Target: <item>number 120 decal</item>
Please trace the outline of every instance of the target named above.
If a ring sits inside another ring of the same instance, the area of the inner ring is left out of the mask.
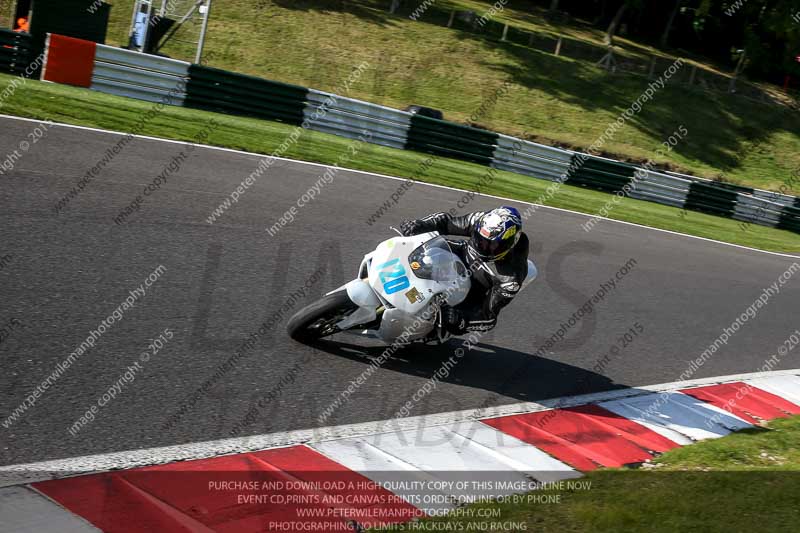
[[[410,282],[408,278],[405,274],[405,270],[399,261],[399,257],[378,266],[380,279],[383,284],[383,289],[388,295],[405,289],[410,286]]]

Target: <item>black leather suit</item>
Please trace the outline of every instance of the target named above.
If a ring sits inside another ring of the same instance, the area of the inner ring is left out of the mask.
[[[468,331],[489,331],[496,325],[499,311],[511,302],[519,291],[528,271],[527,263],[529,248],[528,236],[523,232],[515,246],[501,260],[489,261],[480,258],[466,240],[454,239],[446,239],[454,252],[460,257],[472,274],[472,286],[466,299],[456,307],[465,320],[453,333],[459,334]],[[446,213],[435,213],[415,222],[414,234],[436,231],[445,236],[470,236],[477,221],[484,213],[475,212],[461,216],[452,216]]]

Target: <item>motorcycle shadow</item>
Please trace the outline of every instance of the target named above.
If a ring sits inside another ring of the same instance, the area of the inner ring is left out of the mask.
[[[366,346],[338,340],[322,340],[315,344],[314,348],[334,355],[365,364],[377,364],[382,371],[396,372],[429,380],[437,375],[439,382],[481,389],[523,401],[534,401],[542,399],[593,393],[630,387],[615,382],[603,374],[555,360],[488,343],[478,343],[461,357],[456,356],[456,350],[462,347],[462,340],[454,339],[440,346],[422,345],[409,345],[383,356],[387,348],[383,346]]]

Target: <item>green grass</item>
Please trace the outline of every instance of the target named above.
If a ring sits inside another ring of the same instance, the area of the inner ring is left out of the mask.
[[[527,531],[590,532],[664,532],[687,531],[728,533],[736,531],[796,532],[800,523],[800,446],[800,417],[772,421],[766,428],[747,430],[718,439],[699,443],[670,451],[653,461],[656,466],[648,469],[608,469],[588,473],[581,481],[591,483],[589,490],[545,490],[534,494],[557,495],[560,501],[552,503],[480,503],[469,508],[499,510],[500,516],[487,521],[504,523],[513,522],[525,524]],[[459,518],[445,517],[432,520],[428,528],[392,527],[388,531],[467,531],[466,526],[476,518]],[[492,531],[480,528],[472,531]]]
[[[442,109],[448,119],[463,122],[505,81],[516,87],[479,120],[481,126],[544,143],[580,149],[590,146],[645,88],[648,80],[634,75],[610,75],[587,61],[572,60],[520,46],[488,40],[482,36],[387,14],[388,0],[228,0],[214,3],[206,49],[209,65],[334,92],[355,66],[366,60],[372,67],[353,88],[350,96],[399,108],[414,102]],[[662,141],[683,124],[690,134],[672,153],[655,161],[667,168],[777,191],[800,166],[800,121],[794,111],[729,95],[703,92],[676,83],[659,92],[602,150],[606,155],[635,162],[648,161]],[[497,17],[527,29],[553,34],[560,32],[585,41],[599,42],[602,33],[586,24],[554,25],[543,18],[541,10],[524,11],[509,7]],[[114,0],[108,42],[119,45],[126,41],[132,0]],[[193,46],[178,41],[164,49],[169,55],[191,60]],[[443,0],[435,5],[460,5],[483,12],[490,2]],[[622,39],[624,53],[646,55],[654,49]],[[787,190],[800,193],[797,180]],[[689,65],[677,74],[688,78]]]
[[[588,61],[574,60],[512,44],[499,43],[478,35],[387,14],[388,0],[227,0],[213,5],[205,56],[209,65],[334,92],[355,66],[366,60],[371,66],[348,96],[400,108],[414,102],[442,109],[450,120],[465,122],[490,94],[508,80],[516,87],[479,120],[481,126],[547,144],[585,150],[645,89],[648,81],[636,75],[609,75]],[[789,109],[673,84],[660,92],[602,148],[604,155],[635,162],[647,161],[662,141],[683,124],[690,134],[666,157],[656,157],[656,162],[666,168],[761,188],[800,193],[800,180],[789,179],[800,167],[800,118]],[[495,18],[527,30],[600,44],[603,32],[585,23],[557,24],[546,19],[542,10],[514,0]],[[113,0],[107,43],[117,45],[126,44],[133,0]],[[169,56],[193,59],[192,35],[198,28],[190,27],[164,49]],[[655,53],[663,56],[665,66],[670,56],[647,45],[620,38],[620,54],[641,58]],[[483,14],[492,2],[475,0],[437,0],[436,7],[468,8]],[[0,0],[0,17],[7,17],[10,0]],[[677,75],[688,77],[689,64]]]
[[[130,131],[141,115],[155,104],[105,94],[84,89],[35,81],[28,81],[0,106],[0,113],[4,113],[122,131]],[[609,214],[612,218],[773,251],[800,252],[800,236],[791,232],[753,225],[743,230],[736,221],[626,198]],[[189,141],[213,116],[221,125],[211,133],[207,144],[268,154],[283,142],[294,127],[280,123],[222,115],[178,107],[167,106],[138,133],[160,137]],[[411,177],[426,155],[368,144],[348,166],[362,170],[404,177]],[[332,164],[347,150],[350,140],[322,133],[306,131],[284,156],[309,161]],[[473,190],[485,177],[488,169],[474,164],[441,158],[421,180],[428,182]],[[551,182],[499,171],[495,178],[483,192],[521,200],[538,202]],[[566,185],[544,203],[552,206],[590,213],[597,213],[612,197],[608,194]],[[0,74],[0,87],[6,87],[13,79],[9,76]]]
[[[759,428],[743,430],[721,439],[705,441],[697,445],[675,449],[653,461],[655,468],[660,471],[702,471],[713,470],[736,471],[791,471],[800,472],[800,416],[787,419],[779,419],[770,423],[769,429]]]

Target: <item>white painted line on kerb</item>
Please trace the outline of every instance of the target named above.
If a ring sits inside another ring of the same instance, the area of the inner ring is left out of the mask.
[[[799,255],[768,251],[712,239],[644,225],[625,221],[602,217],[592,214],[529,202],[517,199],[481,193],[475,193],[479,196],[530,205],[535,205],[542,208],[574,214],[590,218],[597,218],[611,222],[628,225],[654,231],[700,240],[737,248],[777,256],[798,259]],[[53,122],[50,126],[55,126],[122,136],[130,135],[134,138],[180,145],[191,144],[196,147],[262,158],[273,157],[268,154],[263,154],[227,148],[149,136],[132,134],[125,132]],[[406,178],[341,167],[343,171],[394,180],[407,181]],[[329,165],[281,157],[274,157],[274,159],[299,164],[327,168],[333,168]],[[421,185],[455,191],[462,193],[473,192],[448,186],[424,182],[415,182],[415,185]],[[39,120],[0,114],[0,119],[7,119],[39,123]]]
[[[681,445],[685,445],[695,441],[721,437],[739,430],[752,427],[752,425],[739,417],[711,404],[703,402],[679,392],[669,392],[665,401],[660,401],[661,394],[653,394],[607,402],[600,402],[599,406],[644,426]],[[652,413],[648,411],[653,405],[658,405],[658,411]]]
[[[72,475],[123,469],[256,451],[265,449],[351,438],[363,437],[380,433],[410,430],[431,426],[450,426],[459,431],[459,423],[501,416],[542,411],[551,409],[630,398],[647,394],[721,383],[768,377],[800,375],[800,369],[741,374],[614,390],[576,396],[550,399],[539,402],[529,402],[504,405],[483,409],[473,409],[398,419],[310,429],[192,443],[163,447],[116,452],[23,464],[0,466],[0,487],[28,483]]]
[[[443,472],[503,472],[503,481],[530,482],[531,471],[538,482],[552,482],[580,477],[579,473],[565,463],[557,460],[535,447],[477,421],[469,421],[456,432],[444,426],[432,426],[395,433],[371,435],[363,438],[329,441],[313,444],[312,448],[338,463],[363,474],[377,483],[391,487],[393,480],[403,479],[437,481],[446,481],[449,477]],[[449,502],[473,502],[476,496],[496,498],[513,494],[515,489],[491,487],[482,490],[458,489],[452,485],[445,485],[437,489],[426,483],[425,494],[434,496],[445,493]],[[393,486],[393,491],[413,505],[415,501],[407,497],[414,491],[406,492],[402,486],[398,492]],[[438,510],[447,510],[451,505],[434,506]],[[428,501],[442,501],[432,497]]]
[[[760,389],[781,397],[800,406],[800,377],[794,376],[787,376],[769,376],[752,380],[751,379],[750,384]]]

